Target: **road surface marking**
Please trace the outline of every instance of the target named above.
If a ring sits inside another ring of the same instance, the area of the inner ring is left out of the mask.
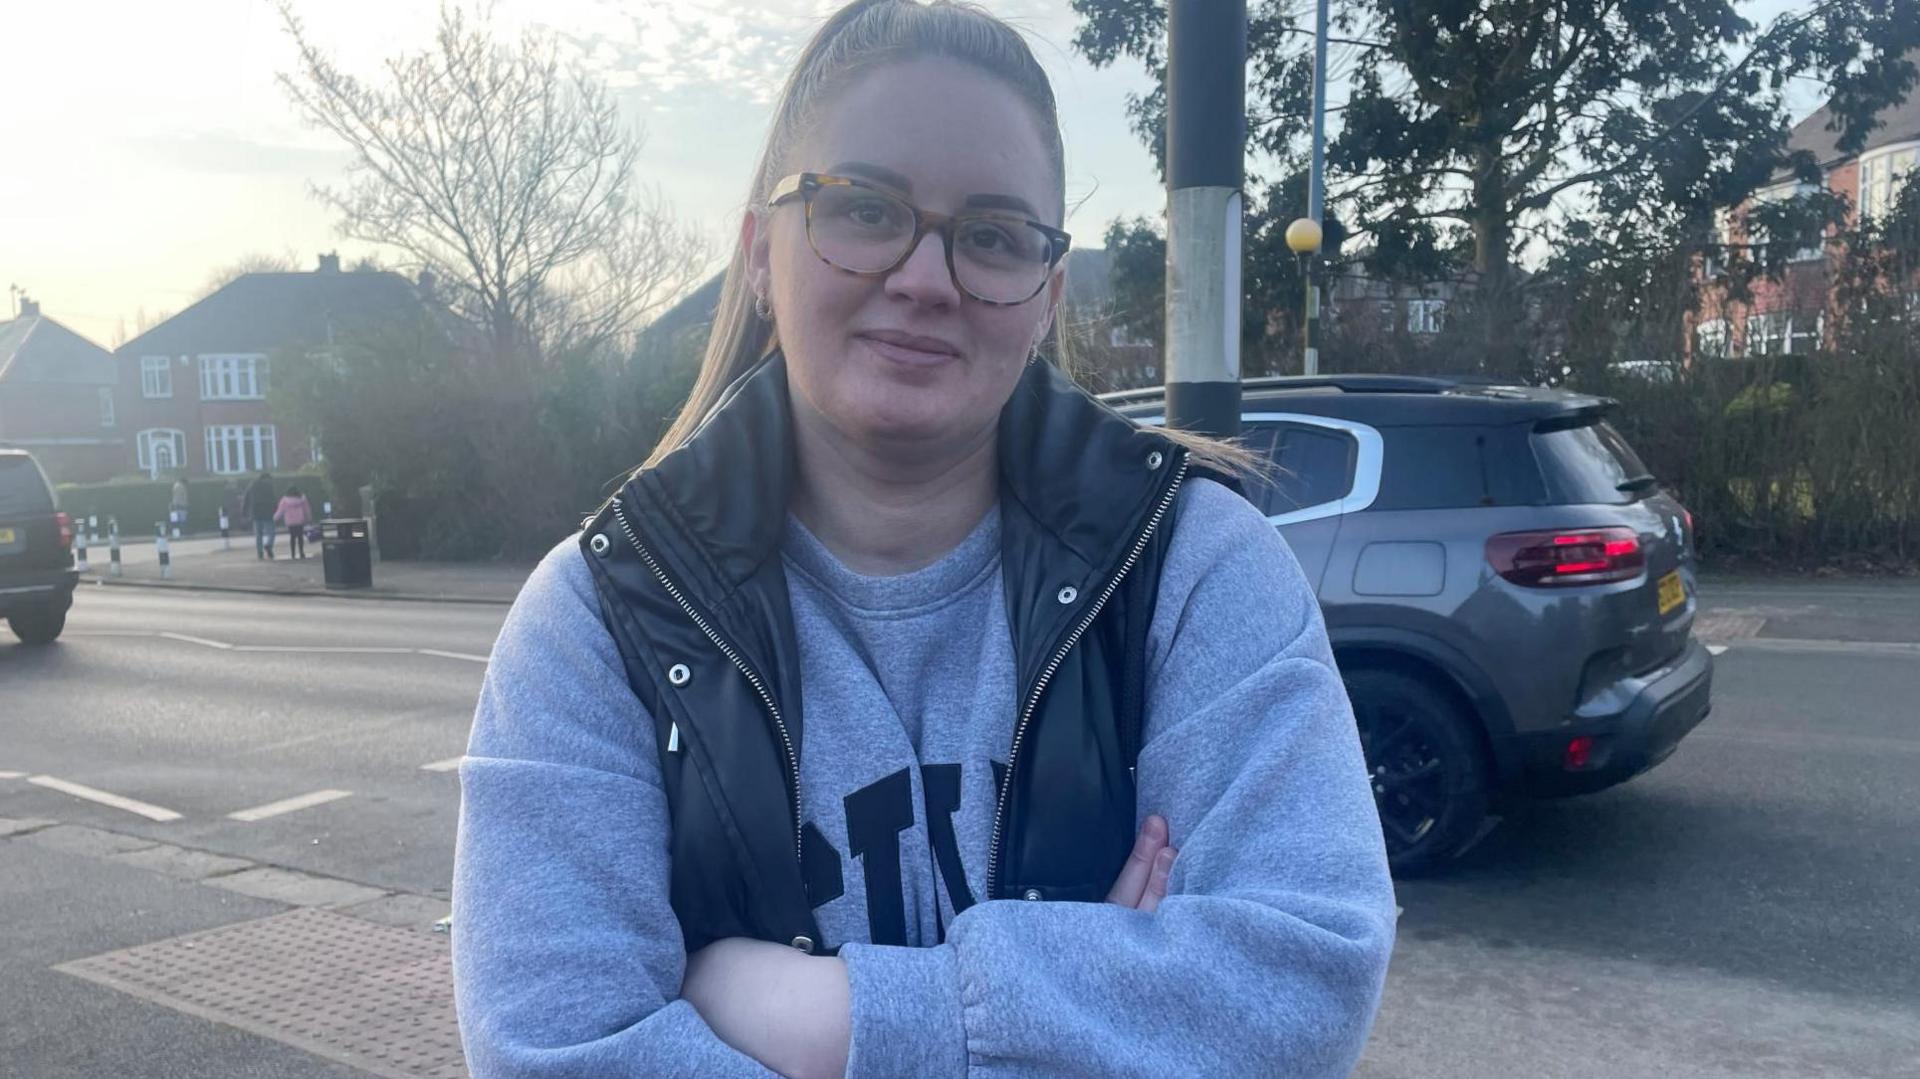
[[[1705,646],[1710,655],[1717,656],[1721,655],[1728,651],[1728,646],[1723,644],[1709,644]]]
[[[0,771],[0,779],[17,779],[25,777],[26,773],[17,771]]]
[[[350,797],[351,792],[340,790],[323,790],[228,814],[229,819],[247,822],[252,822]]]
[[[134,637],[157,638],[239,653],[365,655],[419,655],[482,664],[489,663],[489,656],[438,649],[372,646],[262,645],[236,644],[169,631],[95,631],[77,630],[68,632],[70,636],[130,638]]]
[[[232,649],[232,645],[222,642],[194,636],[168,631],[163,631],[155,634],[162,638],[223,650]]]
[[[418,650],[402,647],[356,646],[293,646],[271,645],[238,645],[232,647],[235,652],[273,653],[398,655],[414,653]]]
[[[487,656],[476,655],[431,649],[418,649],[419,654],[429,656],[474,662],[485,664],[489,661]]]
[[[131,812],[158,822],[166,822],[180,819],[181,814],[142,802],[45,775],[29,777],[28,782],[90,801]]]
[[[455,757],[422,765],[421,770],[441,772],[455,771],[464,760],[464,756]]]

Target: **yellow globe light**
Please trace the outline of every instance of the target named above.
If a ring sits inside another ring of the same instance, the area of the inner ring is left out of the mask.
[[[1322,242],[1323,234],[1320,224],[1309,218],[1299,218],[1290,223],[1285,232],[1285,240],[1289,249],[1298,254],[1304,255],[1318,250]]]

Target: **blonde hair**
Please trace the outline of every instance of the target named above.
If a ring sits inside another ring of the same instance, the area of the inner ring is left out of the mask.
[[[766,206],[772,187],[786,172],[790,156],[834,98],[864,74],[884,65],[924,57],[942,57],[970,65],[1004,82],[1032,109],[1057,183],[1056,216],[1065,220],[1065,154],[1051,81],[1018,31],[976,4],[957,0],[853,0],[829,17],[804,48],[779,97],[748,195],[748,211],[758,213]],[[685,442],[722,398],[726,389],[778,346],[773,324],[756,315],[746,250],[736,246],[726,271],[697,380],[680,412],[641,467],[651,467]],[[1171,431],[1168,436],[1194,454],[1196,462],[1230,473],[1246,473],[1260,458],[1236,445]],[[1057,353],[1067,345],[1057,320],[1049,332]]]

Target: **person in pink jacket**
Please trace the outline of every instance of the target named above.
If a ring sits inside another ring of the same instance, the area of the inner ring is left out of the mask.
[[[273,518],[277,521],[282,521],[287,525],[291,558],[305,559],[305,531],[307,523],[312,519],[312,510],[309,502],[298,486],[290,486],[284,496],[279,501]]]

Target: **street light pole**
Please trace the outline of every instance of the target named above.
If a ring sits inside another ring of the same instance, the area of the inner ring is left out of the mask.
[[[1167,163],[1169,198],[1166,280],[1166,392],[1168,425],[1224,438],[1239,434],[1240,389],[1241,253],[1245,143],[1245,71],[1247,20],[1245,0],[1174,0],[1169,4]]]
[[[1300,255],[1304,281],[1303,330],[1303,374],[1310,376],[1317,375],[1319,370],[1319,348],[1320,289],[1317,279],[1323,224],[1324,170],[1324,128],[1329,10],[1330,0],[1317,0],[1312,115],[1311,160],[1308,178],[1308,207],[1306,217],[1290,224],[1286,237],[1291,248]],[[1303,228],[1303,222],[1311,222],[1311,230]]]

